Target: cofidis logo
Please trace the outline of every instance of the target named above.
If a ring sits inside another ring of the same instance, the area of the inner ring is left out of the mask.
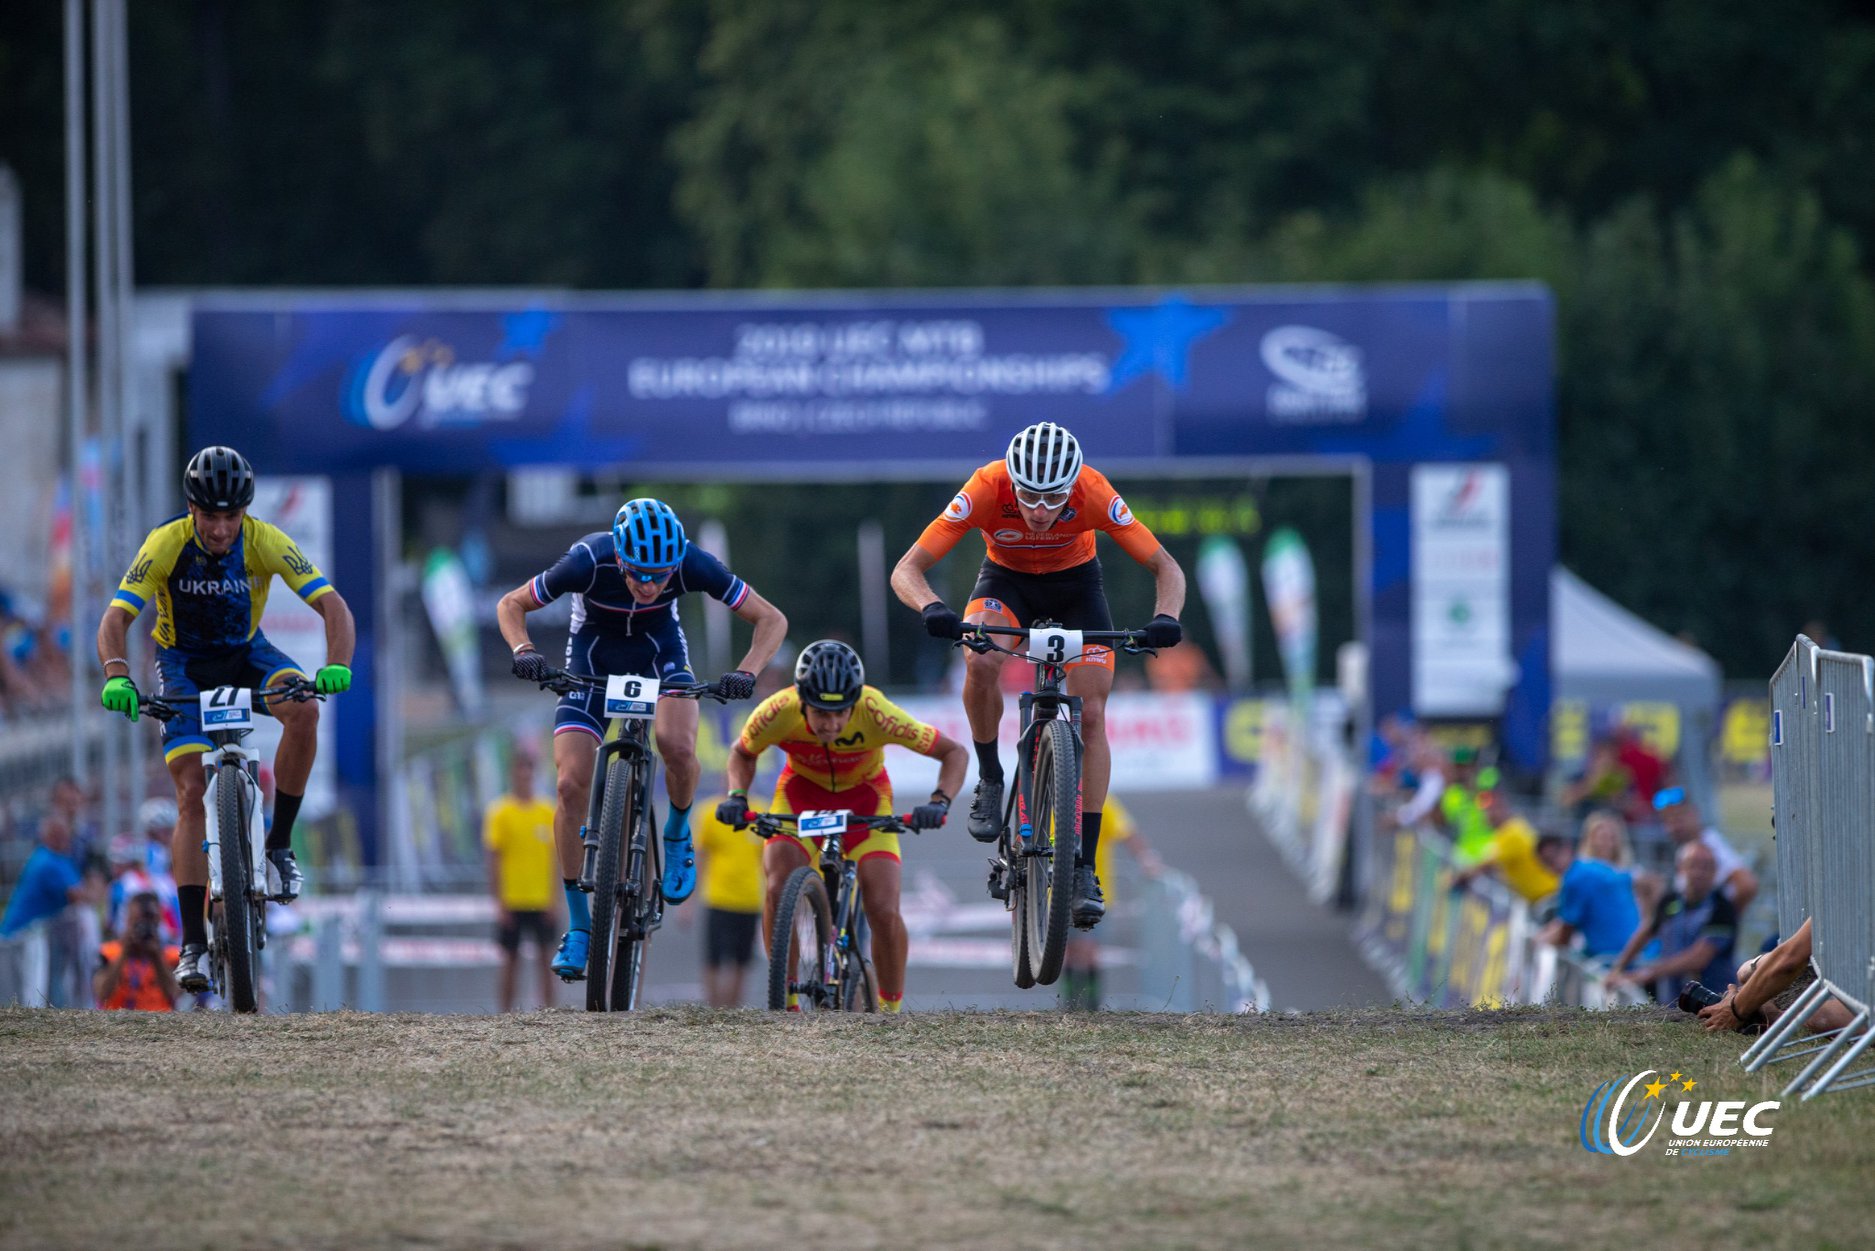
[[[400,336],[360,362],[354,370],[345,394],[345,411],[352,421],[379,430],[393,430],[413,420],[420,426],[469,425],[520,418],[535,372],[533,364],[523,361],[507,363],[459,361],[454,347],[439,340]]]
[[[1688,1097],[1698,1084],[1696,1080],[1674,1071],[1661,1080],[1655,1070],[1614,1078],[1597,1087],[1586,1102],[1580,1121],[1580,1142],[1591,1153],[1628,1157],[1638,1154],[1653,1142],[1664,1120],[1670,1133],[1657,1144],[1667,1157],[1686,1158],[1727,1155],[1738,1149],[1768,1146],[1774,1127],[1765,1119],[1782,1105],[1777,1101],[1756,1102],[1696,1100]],[[1679,1096],[1669,1121],[1668,1092]]]

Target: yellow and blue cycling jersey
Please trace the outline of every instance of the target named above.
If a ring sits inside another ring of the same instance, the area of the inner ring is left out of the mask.
[[[278,574],[308,605],[334,590],[330,583],[289,537],[277,527],[251,517],[244,518],[239,536],[228,553],[218,556],[207,551],[198,540],[192,519],[186,514],[151,530],[111,602],[137,617],[153,600],[158,614],[152,637],[158,646],[197,655],[219,654],[245,645],[256,636],[273,577]]]

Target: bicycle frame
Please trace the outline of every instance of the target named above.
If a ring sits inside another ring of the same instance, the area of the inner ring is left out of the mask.
[[[628,892],[635,894],[643,875],[635,872],[640,862],[636,859],[649,853],[644,831],[656,825],[656,814],[651,806],[657,763],[647,728],[649,722],[639,718],[612,718],[612,723],[620,726],[615,737],[602,742],[595,750],[595,763],[587,817],[580,831],[583,855],[579,885],[588,894],[594,890],[595,863],[599,847],[599,829],[606,791],[606,776],[611,759],[618,757],[626,759],[631,771],[632,812],[644,814],[631,833],[621,876]],[[657,897],[650,930],[660,927],[662,918],[662,894],[652,882],[649,893]]]

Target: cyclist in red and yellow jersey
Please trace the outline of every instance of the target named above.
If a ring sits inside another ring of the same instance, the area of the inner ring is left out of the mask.
[[[849,645],[823,639],[804,648],[796,664],[794,685],[773,694],[753,711],[731,751],[727,772],[729,798],[717,807],[718,820],[736,827],[749,820],[747,795],[761,752],[775,746],[787,756],[770,811],[787,815],[816,810],[847,810],[858,816],[885,816],[893,813],[892,786],[884,765],[884,749],[892,743],[940,761],[938,789],[911,813],[908,825],[919,830],[942,827],[969,762],[964,747],[906,713],[865,682],[862,661]],[[844,855],[856,863],[884,1011],[898,1012],[904,991],[907,938],[899,907],[901,872],[899,840],[894,832],[854,826],[844,840]],[[768,840],[762,856],[767,885],[764,906],[763,934],[771,933],[781,893],[792,871],[816,861],[807,843],[791,835],[779,835]]]
[[[1027,427],[1012,439],[1004,459],[981,467],[900,560],[891,578],[894,591],[907,606],[920,610],[932,637],[962,639],[967,621],[1020,628],[1044,619],[1075,630],[1112,630],[1096,547],[1096,532],[1105,532],[1155,577],[1155,615],[1145,628],[1148,647],[1163,648],[1178,644],[1186,584],[1181,568],[1130,510],[1105,476],[1086,466],[1078,442],[1065,428],[1046,422]],[[1082,700],[1082,843],[1075,878],[1074,923],[1084,929],[1098,923],[1105,910],[1094,866],[1111,766],[1103,710],[1113,682],[1113,654],[1110,648],[1089,645],[1082,660],[1070,664],[1066,691]],[[1005,779],[996,744],[1004,703],[999,676],[1006,653],[967,654],[963,698],[978,762],[979,780],[969,816],[969,833],[981,842],[995,842],[1000,834]],[[933,590],[926,575],[972,528],[983,532],[987,555],[962,619]]]

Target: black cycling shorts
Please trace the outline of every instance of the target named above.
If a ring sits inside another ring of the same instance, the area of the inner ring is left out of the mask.
[[[711,907],[705,911],[705,965],[712,968],[730,965],[744,968],[752,962],[755,944],[761,918],[759,913],[737,912]]]
[[[1017,572],[984,559],[965,615],[983,611],[997,612],[1012,619],[1015,625],[1026,629],[1043,620],[1068,628],[1087,631],[1112,629],[1112,617],[1105,594],[1101,565],[1097,558],[1068,569],[1044,573]]]
[[[538,947],[544,951],[550,947],[550,934],[547,911],[541,910],[511,910],[505,923],[498,923],[496,936],[498,944],[504,952],[511,956],[517,953],[524,933],[530,935]]]

